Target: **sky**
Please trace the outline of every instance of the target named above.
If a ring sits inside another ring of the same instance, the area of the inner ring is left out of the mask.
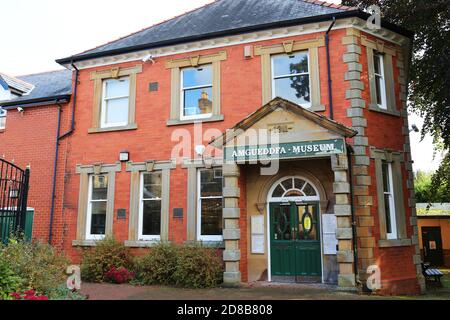
[[[2,33],[0,40],[0,71],[15,76],[54,70],[63,68],[56,63],[55,59],[63,58],[87,50],[137,31],[208,3],[212,0],[76,0],[16,0],[12,1],[0,0],[0,29]],[[411,133],[412,150],[415,170],[435,170],[439,163],[438,159],[432,159],[433,149],[430,137],[419,143],[420,133]],[[414,115],[409,121],[421,128],[421,119]],[[340,4],[338,0],[328,1]]]

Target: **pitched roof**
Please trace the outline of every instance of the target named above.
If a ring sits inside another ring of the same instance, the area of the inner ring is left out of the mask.
[[[71,95],[72,77],[72,72],[69,70],[60,70],[15,77],[21,81],[31,84],[34,88],[27,94],[12,100],[0,103],[0,105],[6,107],[20,104],[24,104],[38,101],[42,101],[59,98],[67,97]]]
[[[218,0],[204,6],[137,32],[87,51],[67,58],[56,60],[63,64],[72,61],[83,60],[115,53],[127,52],[174,43],[178,43],[226,34],[237,33],[283,25],[288,22],[310,21],[314,17],[323,17],[329,19],[334,15],[351,12],[360,13],[359,9],[328,3],[323,1],[307,0]]]
[[[30,92],[33,88],[33,85],[22,80],[16,77],[11,76],[0,72],[0,82],[7,85],[9,89],[10,88],[17,91],[22,94],[26,94]]]
[[[210,144],[220,148],[229,141],[254,125],[258,121],[279,108],[285,109],[303,117],[343,137],[353,137],[358,133],[351,128],[317,113],[304,108],[294,103],[279,97],[277,97],[272,100],[239,122],[228,131],[210,142]]]

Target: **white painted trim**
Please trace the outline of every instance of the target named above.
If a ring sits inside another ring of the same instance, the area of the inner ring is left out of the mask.
[[[143,206],[144,200],[143,195],[144,179],[144,175],[149,173],[145,172],[141,172],[140,175],[139,199],[138,225],[138,241],[160,241],[161,239],[161,229],[159,235],[143,235]],[[160,215],[160,225],[161,227],[162,213],[162,198],[158,198],[159,199],[157,199],[156,198],[151,200],[160,200],[161,202]],[[162,171],[158,171],[161,175],[161,193],[163,185],[162,187],[163,182],[162,175]],[[147,199],[145,200],[149,200],[151,199]]]
[[[395,196],[392,172],[392,163],[387,163],[388,168],[389,182],[388,181],[390,190],[389,195],[390,193],[389,202],[389,210],[391,229],[391,233],[386,233],[386,237],[390,240],[394,239],[398,239],[398,230],[396,218]],[[383,192],[384,196],[385,192]]]
[[[212,170],[216,170],[213,168],[211,169],[201,169],[197,170],[197,197],[196,201],[197,207],[196,214],[197,212],[197,241],[205,242],[209,242],[211,241],[215,242],[219,242],[223,241],[223,235],[201,235],[201,172],[203,171]],[[220,197],[209,197],[209,198],[213,199],[217,199]],[[223,199],[223,195],[221,198]],[[223,180],[223,175],[222,178]],[[224,225],[223,228],[225,227]]]
[[[375,71],[375,62],[371,62],[374,63],[374,68],[375,82],[378,82],[377,81],[377,74],[381,79],[381,84],[380,91],[382,102],[383,103],[377,105],[380,109],[387,110],[387,96],[386,83],[385,72],[384,67],[385,69],[385,64],[384,55],[374,51],[373,56],[378,56],[380,64],[379,66],[380,70],[380,72],[378,75]],[[377,85],[376,83],[374,84]]]
[[[308,75],[309,90],[310,100],[311,100],[312,95],[311,88],[312,90],[311,83],[311,71],[310,58],[310,54],[309,50],[304,50],[297,52],[291,54],[301,53],[301,52],[306,53],[308,60],[308,72],[306,73],[300,73],[289,75],[278,76],[277,79],[290,77],[291,76],[304,75]],[[274,57],[281,56],[289,56],[290,54],[282,53],[280,54],[275,54],[270,56],[271,64],[271,83],[272,95],[272,99],[276,98],[275,80],[274,67]],[[300,104],[304,107],[308,109],[311,108],[312,103],[311,101],[308,103],[304,102],[306,103]]]
[[[94,235],[90,233],[92,220],[92,194],[93,180],[94,174],[89,175],[88,192],[87,214],[86,221],[86,240],[101,240],[105,238],[105,235],[101,235],[97,234]],[[106,215],[105,217],[105,234],[106,232]],[[107,199],[105,199],[104,202],[107,203]],[[103,175],[109,178],[108,175]],[[109,179],[108,181],[108,186],[109,184]],[[107,216],[107,211],[106,214]]]
[[[237,35],[211,39],[145,50],[81,61],[74,63],[79,70],[134,61],[141,61],[150,54],[155,58],[202,50],[227,47],[235,45],[252,43],[256,42],[293,36],[303,35],[315,33],[326,32],[330,24],[330,20],[325,22],[305,24],[294,26],[264,30]],[[366,21],[359,18],[348,18],[337,20],[333,30],[349,28],[354,28],[398,45],[402,45],[410,40],[406,37],[386,29],[374,30],[367,29]],[[71,64],[66,64],[65,67],[72,70]]]
[[[129,98],[130,98],[129,94],[126,96],[109,97],[108,99],[106,96],[106,85],[107,83],[115,80],[128,79],[128,84],[130,87],[130,79],[127,75],[126,77],[122,77],[118,79],[104,79],[102,82],[102,89],[101,114],[101,121],[100,127],[103,128],[108,128],[119,127],[128,125],[128,119],[130,111],[129,105],[130,101]],[[127,113],[127,121],[114,123],[106,123],[106,104],[107,100],[122,99],[124,98],[128,98]],[[131,88],[128,88],[128,92],[129,90]]]

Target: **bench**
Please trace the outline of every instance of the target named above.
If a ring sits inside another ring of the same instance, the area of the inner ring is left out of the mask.
[[[425,278],[425,279],[429,281],[433,279],[435,283],[436,282],[441,283],[441,277],[444,275],[439,269],[433,268],[432,269],[428,263],[422,263],[422,272]]]

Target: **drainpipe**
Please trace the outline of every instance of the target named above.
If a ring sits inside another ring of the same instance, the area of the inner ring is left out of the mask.
[[[327,66],[328,84],[329,104],[330,119],[334,119],[333,108],[332,84],[331,73],[331,64],[330,60],[329,43],[329,34],[336,22],[336,17],[333,16],[333,21],[329,27],[325,35],[326,54],[327,60]]]
[[[61,124],[61,119],[62,107],[59,103],[58,106],[58,118],[56,135],[55,144],[55,153],[53,169],[53,183],[52,187],[51,206],[50,216],[49,235],[49,239],[48,241],[50,245],[52,241],[52,231],[54,216],[55,199],[56,189],[57,164],[59,155],[59,136]]]
[[[51,209],[50,214],[48,243],[51,244],[52,242],[53,234],[52,236],[54,218],[55,202],[56,190],[57,168],[58,161],[59,155],[59,142],[66,137],[70,135],[74,132],[75,126],[75,113],[77,90],[79,74],[79,71],[73,63],[71,64],[75,72],[75,76],[74,91],[72,103],[72,116],[70,129],[67,132],[60,136],[61,120],[62,107],[61,104],[57,103],[58,107],[58,120],[56,137],[55,148],[55,153],[53,173],[52,189],[51,204]]]
[[[356,226],[356,221],[354,203],[354,197],[353,170],[352,155],[355,153],[351,145],[347,144],[347,154],[349,170],[350,197],[351,214],[352,220],[352,239],[354,254],[354,261],[355,279],[355,283],[358,284],[359,280],[358,260],[358,256]]]

